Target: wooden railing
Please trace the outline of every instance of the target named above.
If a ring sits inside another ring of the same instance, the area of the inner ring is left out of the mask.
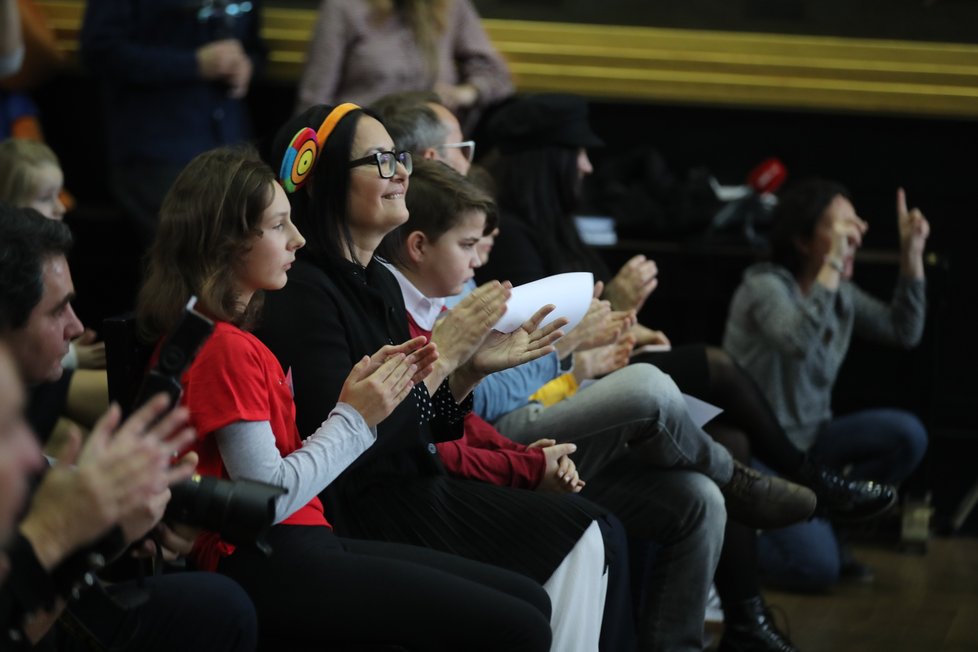
[[[482,21],[494,43],[508,61],[519,91],[567,91],[594,98],[695,104],[978,118],[978,45],[768,34],[763,34],[486,19]],[[297,79],[304,61],[316,10],[265,6],[262,33],[270,50],[269,76],[289,83]],[[83,0],[40,0],[65,50],[76,52]]]

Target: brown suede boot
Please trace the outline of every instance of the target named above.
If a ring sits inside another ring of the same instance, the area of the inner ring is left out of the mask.
[[[815,494],[808,488],[777,477],[764,475],[734,460],[734,471],[731,480],[720,488],[726,499],[726,504],[729,518],[749,527],[759,529],[772,529],[786,526],[808,519],[814,512],[817,502]]]

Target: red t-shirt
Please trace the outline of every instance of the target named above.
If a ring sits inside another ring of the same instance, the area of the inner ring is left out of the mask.
[[[539,485],[546,468],[545,454],[538,448],[528,448],[507,438],[477,414],[469,412],[464,421],[463,437],[456,440],[437,443],[438,453],[446,469],[452,474],[501,486],[534,489]],[[431,333],[418,325],[408,312],[409,330],[412,338],[422,335],[430,339]]]
[[[296,425],[294,404],[291,384],[274,355],[253,335],[225,322],[217,322],[214,332],[204,345],[191,366],[181,380],[184,391],[181,402],[189,408],[191,422],[199,435],[194,447],[200,458],[197,468],[199,474],[228,478],[216,440],[212,433],[238,421],[266,421],[270,423],[277,449],[283,457],[302,446]],[[197,568],[214,571],[220,558],[234,552],[234,546],[220,539],[218,533],[206,532],[196,540],[192,556]],[[284,520],[284,524],[328,526],[320,499],[314,499]]]

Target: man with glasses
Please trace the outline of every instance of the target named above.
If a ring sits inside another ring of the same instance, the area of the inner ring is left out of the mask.
[[[618,515],[635,541],[651,541],[656,547],[655,562],[642,579],[645,594],[638,621],[642,650],[702,650],[703,623],[708,592],[720,554],[726,517],[724,503],[740,507],[740,517],[754,517],[750,512],[774,509],[781,518],[796,511],[809,515],[815,499],[810,492],[775,479],[758,478],[750,491],[742,491],[739,483],[726,482],[721,493],[719,468],[734,465],[729,453],[691,422],[677,388],[666,375],[646,365],[634,365],[594,382],[588,389],[547,408],[528,399],[539,387],[561,374],[573,359],[562,345],[569,346],[568,337],[558,342],[556,354],[486,377],[473,391],[473,412],[495,425],[503,435],[525,443],[554,436],[578,444],[575,462],[587,484],[581,494]],[[459,141],[462,134],[453,115],[427,95],[402,94],[385,97],[373,106],[398,148],[409,150],[418,156],[443,162],[464,174],[470,174],[471,162],[465,155],[475,149]],[[680,451],[688,459],[713,459],[708,473],[685,469],[670,452]],[[631,449],[644,450],[644,459],[637,460]]]
[[[475,151],[475,141],[470,140],[464,141],[460,124],[452,112],[440,103],[437,94],[410,92],[389,95],[379,100],[371,107],[381,118],[398,147],[424,159],[439,160],[466,176],[470,171]]]

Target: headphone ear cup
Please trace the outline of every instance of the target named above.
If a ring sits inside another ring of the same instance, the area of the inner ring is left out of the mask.
[[[284,154],[279,174],[280,181],[286,192],[290,193],[294,192],[307,182],[317,161],[319,153],[319,147],[316,131],[307,127],[297,132],[291,141]]]

